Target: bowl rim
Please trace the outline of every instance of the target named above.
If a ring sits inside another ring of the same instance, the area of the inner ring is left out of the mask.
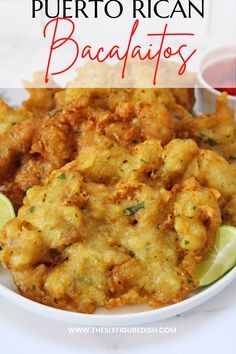
[[[127,325],[152,322],[172,317],[191,309],[205,302],[217,294],[235,280],[236,280],[236,266],[214,283],[206,287],[203,287],[201,291],[184,300],[180,301],[180,302],[155,309],[155,308],[148,310],[131,313],[111,314],[102,314],[98,313],[92,314],[87,314],[63,310],[52,307],[33,301],[10,289],[6,286],[0,283],[0,295],[32,313],[40,314],[41,316],[64,322],[92,326],[102,326]]]

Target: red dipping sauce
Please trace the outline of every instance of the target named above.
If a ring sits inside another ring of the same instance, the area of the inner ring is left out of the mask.
[[[204,79],[209,85],[213,87],[218,91],[223,92],[227,92],[229,95],[236,96],[236,57],[234,58],[228,58],[217,62],[207,67],[202,74]]]

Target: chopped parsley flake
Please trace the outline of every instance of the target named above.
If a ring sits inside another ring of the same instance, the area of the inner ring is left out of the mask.
[[[189,245],[190,241],[189,240],[185,240],[184,243],[186,246]]]
[[[219,144],[216,141],[209,137],[205,134],[204,133],[200,133],[197,137],[199,139],[206,144],[207,144],[212,147],[216,146]]]
[[[140,159],[140,161],[146,164],[148,164],[148,162],[143,159]]]
[[[66,178],[65,172],[62,173],[62,174],[58,176],[58,179],[63,180],[67,179]]]
[[[183,119],[183,117],[179,115],[175,114],[177,115],[174,115],[174,119],[179,120],[179,121]]]
[[[214,140],[210,138],[208,138],[206,142],[208,145],[213,147],[218,145],[218,143]]]
[[[55,110],[48,112],[49,117],[51,118],[55,117],[57,113],[61,112],[63,110],[59,109],[61,110]]]
[[[128,253],[130,257],[134,257],[135,255],[135,253],[131,250],[130,249]]]
[[[28,212],[32,214],[32,212],[33,214],[36,208],[35,206],[31,206],[28,210]]]
[[[236,156],[229,156],[229,160],[232,161],[236,161]]]
[[[127,216],[132,216],[136,214],[140,209],[144,209],[145,207],[145,206],[144,202],[137,204],[123,210],[124,215]]]
[[[76,277],[76,281],[82,284],[90,286],[94,283],[93,282],[91,278],[88,278],[84,276],[79,275]]]

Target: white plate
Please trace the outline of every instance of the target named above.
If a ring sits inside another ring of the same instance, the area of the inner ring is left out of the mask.
[[[0,295],[29,311],[50,318],[69,323],[75,324],[79,326],[121,326],[138,325],[168,318],[180,314],[197,306],[205,302],[214,296],[230,284],[232,281],[236,279],[236,267],[232,270],[214,284],[208,287],[200,289],[193,295],[184,301],[157,309],[153,309],[147,306],[139,305],[126,306],[110,310],[100,309],[94,314],[83,314],[60,310],[43,305],[30,300],[20,295],[13,283],[10,273],[6,271],[0,266]],[[15,90],[13,98],[11,90],[11,98],[9,90],[6,94],[9,103],[19,102],[19,97],[24,97],[25,95],[23,91]],[[195,110],[199,111],[198,107],[196,105]]]
[[[202,288],[198,292],[187,299],[178,303],[157,309],[153,309],[149,307],[141,305],[127,306],[110,310],[100,309],[94,314],[83,314],[60,310],[37,303],[21,296],[16,289],[9,273],[1,268],[0,273],[0,295],[29,311],[49,318],[81,326],[123,326],[138,325],[168,318],[180,314],[197,306],[205,302],[214,296],[236,279],[236,267],[232,270],[214,284],[206,288]]]

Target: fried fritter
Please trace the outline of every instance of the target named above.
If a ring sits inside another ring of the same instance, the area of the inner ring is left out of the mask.
[[[213,188],[219,192],[221,196],[222,217],[224,223],[231,225],[236,226],[236,166],[229,163],[215,152],[208,150],[200,150],[197,144],[192,140],[187,139],[183,140],[172,140],[164,149],[164,157],[166,161],[165,165],[161,167],[160,174],[167,189],[174,185],[183,183],[187,179],[194,177],[197,179],[202,186]]]
[[[5,135],[0,136],[0,155],[4,157],[0,163],[1,170],[0,177],[1,189],[12,201],[17,211],[21,204],[27,189],[34,185],[40,184],[56,169],[75,159],[79,152],[79,134],[86,135],[88,144],[89,139],[93,140],[93,132],[98,131],[123,146],[136,144],[151,138],[159,139],[163,145],[169,142],[174,137],[172,116],[178,107],[170,90],[164,89],[149,90],[133,89],[70,89],[64,90],[52,89],[48,90],[36,89],[30,89],[31,96],[24,104],[21,113],[25,121],[27,116],[32,118],[31,123],[22,122],[11,127]],[[3,105],[3,120],[11,122],[13,117],[9,107]],[[25,140],[24,135],[30,130],[31,134]],[[18,143],[13,147],[11,136]],[[10,156],[8,161],[5,157],[5,149]],[[14,117],[19,114],[16,110]],[[28,125],[26,130],[24,124]],[[33,124],[34,129],[30,128]]]
[[[217,99],[216,108],[216,112],[212,114],[204,114],[193,118],[189,115],[179,116],[179,120],[175,120],[175,130],[177,137],[184,138],[188,137],[195,140],[201,148],[213,150],[226,159],[232,164],[236,162],[236,126],[235,122],[236,114],[227,104],[227,94],[223,94]]]
[[[30,96],[24,103],[23,101],[23,107],[27,110],[31,112],[35,115],[40,117],[51,111],[55,108],[56,104],[55,98],[55,94],[61,90],[56,88],[47,89],[43,89],[32,88],[28,89]]]
[[[170,89],[175,98],[176,102],[180,105],[184,107],[187,111],[192,112],[195,102],[195,98],[194,89],[178,88],[174,88]]]
[[[51,306],[80,312],[91,313],[101,306],[108,308],[129,304],[145,303],[157,307],[177,302],[185,298],[199,286],[194,274],[195,266],[213,245],[216,232],[222,222],[236,226],[236,166],[226,160],[229,154],[235,154],[235,124],[224,94],[219,99],[216,113],[209,116],[193,117],[190,112],[194,103],[191,90],[143,89],[75,89],[40,91],[31,91],[31,98],[24,104],[24,108],[14,111],[4,103],[0,104],[3,126],[0,136],[0,172],[1,190],[9,196],[19,210],[18,216],[9,222],[0,233],[0,258],[4,266],[12,272],[15,283],[21,293],[26,297]],[[205,135],[203,140],[198,138],[200,132]],[[15,114],[17,124],[11,125]],[[218,144],[209,143],[216,140]],[[224,120],[225,128],[221,128]]]
[[[2,183],[9,178],[9,176],[13,175],[18,168],[21,164],[21,159],[30,151],[36,127],[36,123],[34,119],[30,118],[24,120],[5,132],[0,137],[0,183]]]
[[[220,193],[211,188],[201,186],[194,178],[187,179],[183,185],[176,186],[170,191],[162,187],[161,178],[154,172],[167,163],[160,142],[156,140],[148,140],[129,149],[113,143],[109,138],[98,135],[94,138],[98,153],[89,146],[82,147],[78,159],[53,173],[44,185],[30,188],[17,217],[4,228],[1,237],[3,250],[1,257],[4,266],[11,270],[16,284],[23,295],[35,300],[55,307],[89,313],[101,306],[109,308],[125,304],[148,303],[153,306],[161,306],[179,301],[187,296],[198,284],[193,275],[194,266],[213,242],[216,231],[221,223],[221,213],[219,203]]]

